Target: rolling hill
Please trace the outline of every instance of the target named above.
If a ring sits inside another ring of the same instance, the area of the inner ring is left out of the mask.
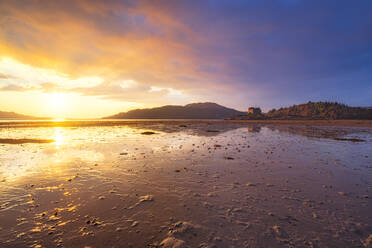
[[[137,109],[126,112],[118,113],[118,114],[106,117],[103,119],[225,119],[231,117],[235,115],[240,115],[245,113],[213,103],[209,102],[204,103],[194,103],[183,106],[173,105],[168,105],[160,107],[144,109]]]
[[[46,119],[48,118],[43,118],[31,116],[19,114],[14,112],[10,112],[0,111],[0,119],[12,119],[23,120],[40,119]]]

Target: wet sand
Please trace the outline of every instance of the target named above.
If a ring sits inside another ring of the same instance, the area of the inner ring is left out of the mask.
[[[372,222],[371,199],[372,173],[372,128],[367,125],[330,125],[274,123],[202,121],[175,121],[169,122],[149,121],[118,125],[78,124],[23,126],[0,128],[1,139],[21,139],[56,140],[50,143],[0,144],[0,247],[278,247],[372,247]]]

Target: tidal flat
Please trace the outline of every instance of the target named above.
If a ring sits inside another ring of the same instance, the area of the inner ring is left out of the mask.
[[[372,126],[316,125],[262,123],[191,121],[162,122],[158,121],[135,121],[117,124],[103,121],[95,125],[76,123],[32,124],[12,123],[0,126],[0,205],[0,247],[165,247],[169,248],[194,247],[308,247],[372,247],[372,209],[371,205],[372,175]]]

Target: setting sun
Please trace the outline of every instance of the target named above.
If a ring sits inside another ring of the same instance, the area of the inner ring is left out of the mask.
[[[65,93],[55,92],[47,95],[46,100],[46,104],[47,106],[51,111],[55,115],[52,117],[59,118],[63,118],[65,114],[69,112],[69,109],[70,95]]]

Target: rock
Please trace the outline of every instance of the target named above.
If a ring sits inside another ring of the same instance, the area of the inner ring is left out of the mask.
[[[288,235],[280,226],[274,225],[272,228],[274,232],[274,233],[278,238],[285,239],[283,238],[288,238]]]
[[[211,192],[206,195],[209,197],[217,197],[217,194],[216,194],[212,192]]]
[[[190,233],[194,235],[196,234],[196,232],[197,226],[194,225],[188,222],[184,222],[180,221],[176,223],[175,223],[169,232],[169,235],[178,236],[182,236],[186,234]]]
[[[245,185],[251,187],[252,186],[256,186],[256,184],[249,182]]]
[[[165,248],[186,248],[185,242],[183,240],[177,239],[173,237],[167,237],[167,238],[163,240],[160,244],[160,247]]]
[[[363,246],[367,248],[372,248],[372,234],[369,234],[369,235],[364,242],[363,240],[362,242]]]
[[[146,131],[141,133],[143,135],[152,135],[157,133],[150,131]]]
[[[51,221],[57,221],[61,218],[56,216],[57,215],[51,215],[48,220]]]
[[[147,201],[153,201],[154,199],[153,195],[144,195],[146,196],[141,196],[139,199],[139,203]]]

